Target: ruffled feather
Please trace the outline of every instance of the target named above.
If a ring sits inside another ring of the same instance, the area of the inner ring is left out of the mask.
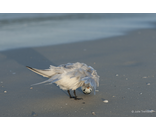
[[[52,66],[51,64],[49,69],[42,70],[29,67],[26,67],[29,69],[38,74],[42,75],[44,77],[48,77],[49,79],[40,83],[34,84],[35,85],[36,85],[49,82],[50,83],[55,83],[60,86],[60,88],[64,90],[68,90],[70,89],[75,90],[80,87],[83,86],[90,87],[94,88],[94,95],[95,93],[96,87],[99,86],[99,76],[97,74],[96,70],[95,70],[90,66],[85,65],[87,64],[76,62],[78,63],[69,63],[60,65],[56,67],[57,66]]]

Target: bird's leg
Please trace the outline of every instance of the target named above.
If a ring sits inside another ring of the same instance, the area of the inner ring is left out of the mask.
[[[69,90],[67,90],[68,93],[70,98],[74,98],[76,97],[72,97]]]
[[[75,100],[80,100],[84,98],[77,98],[76,94],[76,90],[74,90]]]

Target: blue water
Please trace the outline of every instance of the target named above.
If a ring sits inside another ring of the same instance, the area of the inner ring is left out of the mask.
[[[154,28],[154,22],[156,22],[156,14],[99,14],[67,14],[64,13],[60,14],[0,14],[0,51],[12,49],[17,48],[30,47],[43,46],[69,43],[81,41],[91,40],[110,37],[116,36],[123,35],[130,31],[137,29],[146,28]]]

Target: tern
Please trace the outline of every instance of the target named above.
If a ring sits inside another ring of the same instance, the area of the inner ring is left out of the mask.
[[[86,94],[92,93],[91,92],[93,88],[94,90],[94,95],[95,93],[96,87],[100,86],[99,85],[99,77],[95,69],[94,68],[83,63],[75,62],[77,63],[72,63],[62,64],[58,66],[54,66],[50,65],[49,69],[45,69],[43,70],[34,68],[27,66],[26,67],[32,71],[44,77],[50,78],[48,80],[38,83],[32,85],[36,85],[49,82],[50,84],[55,83],[58,87],[59,85],[60,89],[65,90],[68,92],[70,98],[74,98],[75,100],[79,100],[83,98],[77,98],[76,93],[76,89],[80,87],[81,87],[82,91]],[[72,89],[75,96],[71,96],[70,91]]]

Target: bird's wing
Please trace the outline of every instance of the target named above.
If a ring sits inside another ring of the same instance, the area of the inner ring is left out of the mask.
[[[58,67],[53,67],[53,69],[51,65],[50,68],[51,69],[46,69],[42,70],[34,68],[32,68],[28,66],[26,66],[27,68],[36,73],[43,76],[44,77],[51,78],[53,75],[62,73],[62,70],[57,68]]]
[[[83,66],[80,68],[76,68],[71,71],[70,71],[66,74],[70,76],[70,78],[77,78],[81,81],[79,82],[84,82],[85,85],[90,84],[91,87],[94,88],[94,95],[95,93],[96,88],[98,85],[98,79],[97,81],[96,77],[94,77],[91,73],[93,72],[86,67],[87,66]]]
[[[68,71],[67,69],[67,75],[71,78],[79,78],[80,79],[87,76],[86,72],[82,69],[81,68],[77,69],[78,68],[74,69],[76,68],[70,70]]]

